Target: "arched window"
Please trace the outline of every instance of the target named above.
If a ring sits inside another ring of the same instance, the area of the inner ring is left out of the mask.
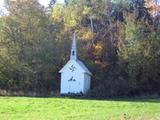
[[[75,52],[73,50],[72,53],[73,57],[75,54]]]

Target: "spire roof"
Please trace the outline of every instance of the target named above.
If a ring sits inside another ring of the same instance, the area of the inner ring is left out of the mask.
[[[71,49],[70,60],[77,60],[77,36],[76,32],[74,32],[73,37],[72,48]]]
[[[73,64],[79,67],[79,71],[80,71],[89,75],[92,76],[92,74],[88,69],[83,63],[82,61],[81,63],[81,61],[77,59],[77,36],[76,32],[74,32],[73,37],[72,46],[71,50],[70,59],[66,64],[59,72],[62,73],[68,71],[69,66],[73,65]]]

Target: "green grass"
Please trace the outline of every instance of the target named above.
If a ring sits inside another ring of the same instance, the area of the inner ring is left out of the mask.
[[[86,100],[80,99],[58,98],[38,98],[18,97],[0,97],[0,120],[160,120],[160,99],[132,99],[126,100],[126,99],[104,100]]]

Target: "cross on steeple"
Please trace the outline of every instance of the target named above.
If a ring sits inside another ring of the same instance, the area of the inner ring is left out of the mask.
[[[73,37],[72,48],[71,49],[70,60],[77,60],[77,37],[76,32],[74,32]]]

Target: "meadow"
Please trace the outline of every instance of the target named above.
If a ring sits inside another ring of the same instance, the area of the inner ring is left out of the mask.
[[[117,99],[97,100],[82,99],[66,98],[43,98],[21,97],[0,97],[0,120],[160,120],[160,99]]]

